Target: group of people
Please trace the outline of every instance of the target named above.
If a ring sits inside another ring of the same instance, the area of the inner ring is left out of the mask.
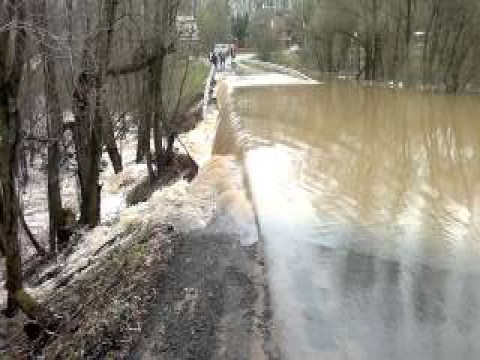
[[[233,45],[229,45],[228,48],[228,52],[224,49],[215,49],[210,52],[209,56],[209,60],[215,68],[216,70],[220,70],[225,69],[226,60],[229,55],[233,61],[235,58],[235,50]]]

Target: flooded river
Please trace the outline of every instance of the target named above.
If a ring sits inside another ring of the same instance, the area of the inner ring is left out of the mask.
[[[285,85],[240,87],[233,92],[229,118],[235,130],[265,247],[278,335],[287,359],[480,359],[480,170],[480,101],[477,97],[444,96],[360,86],[343,82],[315,85]]]

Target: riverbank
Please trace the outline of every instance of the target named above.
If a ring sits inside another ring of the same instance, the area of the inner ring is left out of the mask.
[[[199,175],[191,182],[181,179],[182,171],[177,174],[178,180],[153,192],[147,200],[119,210],[108,222],[84,234],[54,263],[43,268],[39,275],[27,279],[28,291],[59,316],[56,333],[26,334],[23,328],[28,321],[21,314],[7,323],[8,349],[15,359],[40,355],[46,358],[162,358],[166,359],[193,358],[227,358],[264,359],[266,351],[273,354],[274,348],[269,345],[269,309],[262,248],[259,242],[252,209],[242,182],[242,168],[232,156],[211,156],[220,113],[214,104],[206,108],[204,120],[193,130],[181,136],[178,151],[189,153],[199,166]],[[134,179],[135,169],[127,166],[115,181],[109,181],[105,191],[113,191],[126,196],[140,180]]]
[[[215,211],[205,226],[182,233],[176,247],[175,254],[164,281],[159,284],[161,291],[150,312],[151,316],[138,344],[129,356],[133,359],[258,359],[277,358],[271,335],[271,315],[263,253],[263,243],[259,241],[253,208],[244,185],[243,168],[234,155],[216,155],[202,167],[198,177],[192,184],[192,192],[196,194],[210,194],[207,198],[214,199]],[[222,84],[229,75],[228,71],[217,73],[217,84]],[[226,102],[224,91],[213,91],[219,103]],[[219,118],[217,123],[225,121],[221,108],[214,108]],[[215,143],[221,142],[222,133],[217,128]]]
[[[148,200],[126,208],[127,196],[136,187],[140,186],[146,174],[133,160],[127,159],[122,174],[108,176],[108,171],[103,175],[107,180],[104,187],[108,206],[111,202],[110,193],[114,194],[115,212],[98,227],[78,235],[67,248],[54,261],[44,265],[31,263],[36,269],[34,276],[26,275],[27,290],[37,299],[53,310],[61,318],[58,334],[48,340],[42,337],[28,342],[21,328],[27,320],[21,314],[9,322],[2,318],[2,322],[8,341],[8,350],[17,357],[21,358],[39,350],[47,344],[45,352],[48,356],[71,353],[82,357],[84,353],[101,354],[108,349],[127,349],[129,341],[133,343],[137,320],[141,322],[143,309],[153,298],[155,291],[153,284],[168,267],[180,230],[185,231],[205,226],[213,212],[213,196],[208,192],[193,194],[190,183],[183,179],[182,161],[178,162],[168,171],[173,175],[168,185],[155,191]],[[179,161],[187,150],[194,160],[200,165],[205,164],[210,156],[216,127],[217,115],[214,109],[208,109],[204,120],[197,125],[195,129],[181,136],[182,146],[177,147]],[[108,332],[112,332],[113,336],[122,346],[109,344]],[[129,147],[135,148],[135,144],[127,143]],[[178,180],[171,183],[175,176]]]
[[[406,89],[428,93],[443,94],[470,95],[480,95],[480,83],[476,82],[472,82],[467,84],[456,92],[448,92],[445,85],[425,84],[419,79],[404,79],[400,78],[396,79],[380,78],[376,80],[364,80],[363,75],[365,74],[352,71],[340,71],[328,72],[319,70],[317,66],[310,61],[306,61],[299,51],[284,50],[271,54],[268,60],[271,64],[276,65],[299,72],[306,75],[311,78],[321,82],[338,81],[348,81],[357,82],[363,86],[377,86],[382,88],[395,89]]]

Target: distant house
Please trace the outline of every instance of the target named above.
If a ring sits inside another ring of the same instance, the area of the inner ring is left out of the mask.
[[[292,3],[296,0],[236,0],[231,2],[232,13],[237,14],[249,13],[251,14],[257,11],[266,10],[271,10],[277,12],[288,11],[292,9]]]
[[[264,0],[262,1],[261,2],[261,8],[264,9],[269,9],[277,11],[287,11],[292,9],[292,0]]]
[[[193,41],[195,42],[199,40],[199,32],[197,22],[195,17],[191,15],[178,15],[176,21],[176,25],[178,34],[181,41]]]

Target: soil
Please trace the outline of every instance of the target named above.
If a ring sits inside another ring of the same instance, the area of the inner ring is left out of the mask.
[[[261,359],[272,358],[273,353],[268,341],[269,316],[264,277],[264,267],[263,258],[258,243],[248,247],[242,247],[239,241],[228,234],[217,232],[214,224],[203,230],[197,230],[181,236],[171,265],[165,280],[158,284],[163,293],[149,311],[151,315],[139,344],[131,354],[131,359],[162,359],[167,360],[190,359]]]

